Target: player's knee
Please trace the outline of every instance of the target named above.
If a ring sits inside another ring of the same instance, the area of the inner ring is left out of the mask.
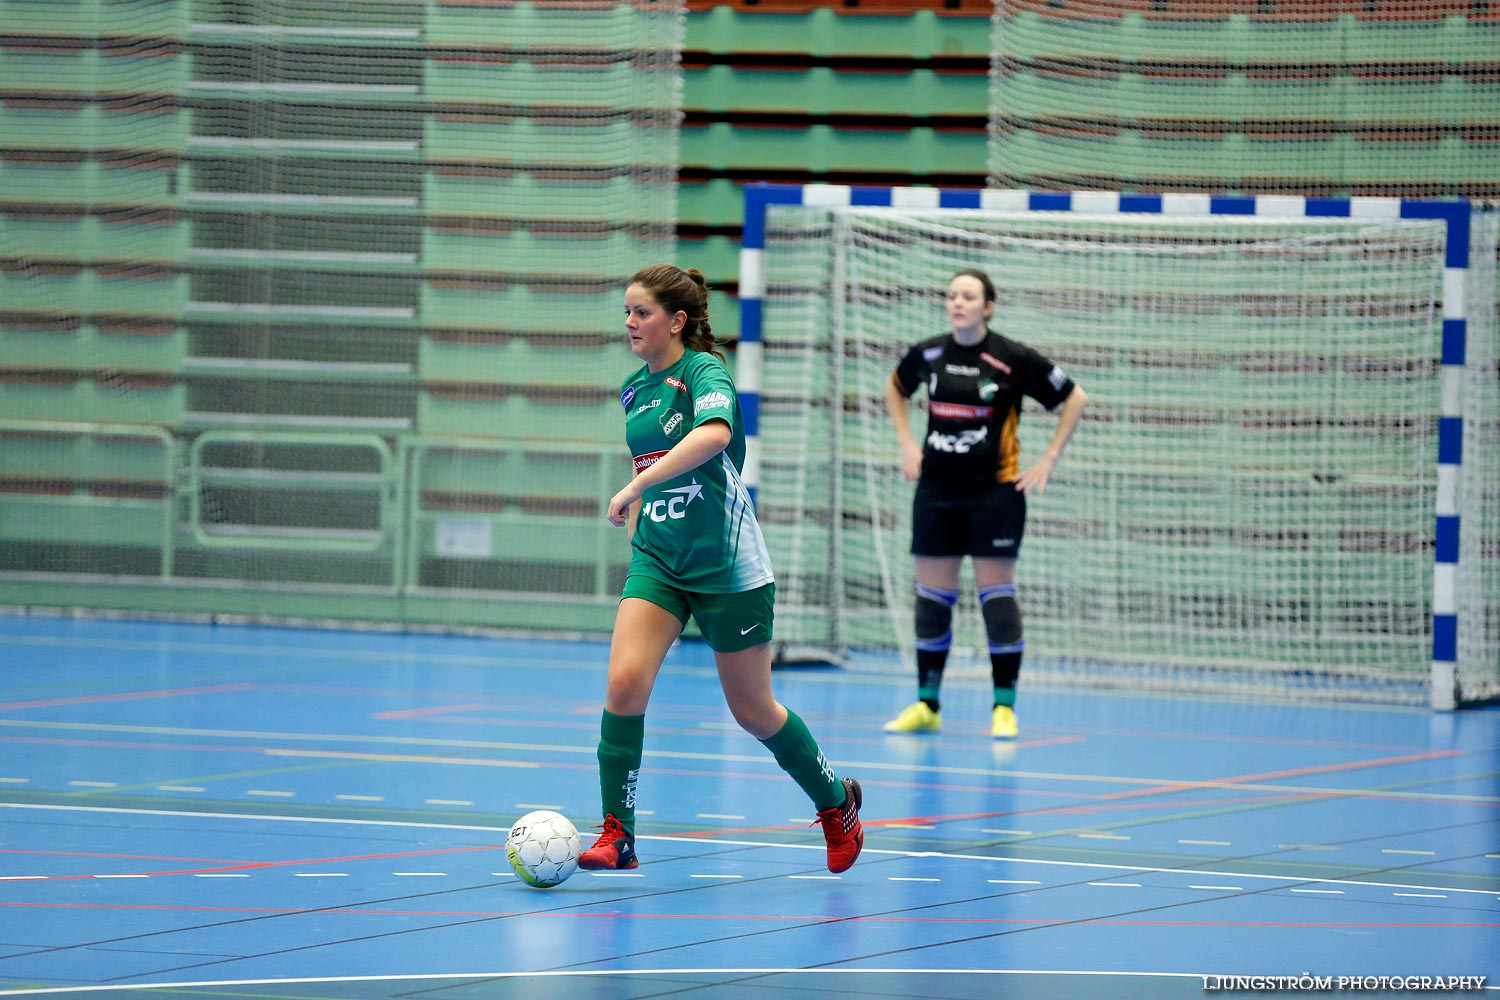
[[[915,631],[918,649],[943,650],[951,647],[953,610],[958,598],[958,592],[926,587],[918,584],[915,605]]]
[[[979,594],[981,611],[991,652],[996,653],[1020,651],[1023,647],[1023,628],[1021,612],[1014,584],[1005,584],[982,589]]]
[[[763,687],[757,686],[752,689],[741,689],[726,685],[724,692],[727,706],[736,723],[745,731],[759,740],[766,740],[777,732],[787,723],[786,709],[773,697],[768,683]]]

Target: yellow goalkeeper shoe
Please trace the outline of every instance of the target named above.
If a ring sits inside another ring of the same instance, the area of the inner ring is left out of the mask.
[[[992,717],[992,736],[996,739],[1015,739],[1018,734],[1018,727],[1016,715],[1012,707],[1002,705],[994,706]]]
[[[917,701],[901,711],[898,716],[885,724],[884,731],[890,733],[936,732],[941,731],[941,716],[939,712],[932,709],[925,702]]]

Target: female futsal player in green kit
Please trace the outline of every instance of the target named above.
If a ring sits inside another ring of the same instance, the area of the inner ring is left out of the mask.
[[[746,441],[738,398],[708,322],[706,285],[700,272],[660,264],[634,274],[625,292],[625,324],[633,353],[646,364],[623,382],[621,396],[635,477],[608,502],[607,516],[616,526],[630,525],[632,554],[613,633],[598,754],[604,833],[579,859],[582,869],[635,869],[635,804],[644,743],[644,715],[663,659],[691,615],[712,650],[728,707],[739,725],[762,742],[813,802],[826,837],[828,870],[841,873],[853,864],[863,844],[860,783],[837,775],[801,719],[775,699],[770,678],[775,578],[741,473]]]

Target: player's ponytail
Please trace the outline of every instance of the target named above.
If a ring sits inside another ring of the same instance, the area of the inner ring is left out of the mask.
[[[696,269],[683,269],[671,264],[661,264],[642,269],[629,279],[629,284],[639,284],[669,313],[683,312],[687,318],[682,331],[683,346],[688,350],[710,353],[722,363],[726,358],[720,349],[721,345],[712,332],[707,309],[707,286],[703,275]]]

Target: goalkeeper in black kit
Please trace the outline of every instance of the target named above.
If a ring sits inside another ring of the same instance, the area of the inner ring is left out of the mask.
[[[1018,731],[1014,704],[1024,645],[1021,613],[1015,582],[1015,568],[1025,525],[1027,496],[1042,493],[1087,404],[1087,395],[1064,371],[1034,349],[988,329],[997,297],[992,279],[980,270],[962,270],[949,281],[946,300],[951,332],[922,341],[908,350],[886,384],[886,401],[901,452],[904,477],[917,482],[913,504],[911,552],[916,566],[915,622],[918,699],[883,727],[893,733],[937,732],[941,728],[940,687],[951,644],[953,611],[958,601],[961,562],[970,557],[991,658],[994,700],[990,728],[995,739],[1014,739]],[[1060,408],[1056,429],[1045,451],[1031,468],[1021,470],[1017,430],[1023,397],[1030,396],[1049,411]],[[919,446],[910,429],[910,397],[924,386],[929,397],[926,440]]]

